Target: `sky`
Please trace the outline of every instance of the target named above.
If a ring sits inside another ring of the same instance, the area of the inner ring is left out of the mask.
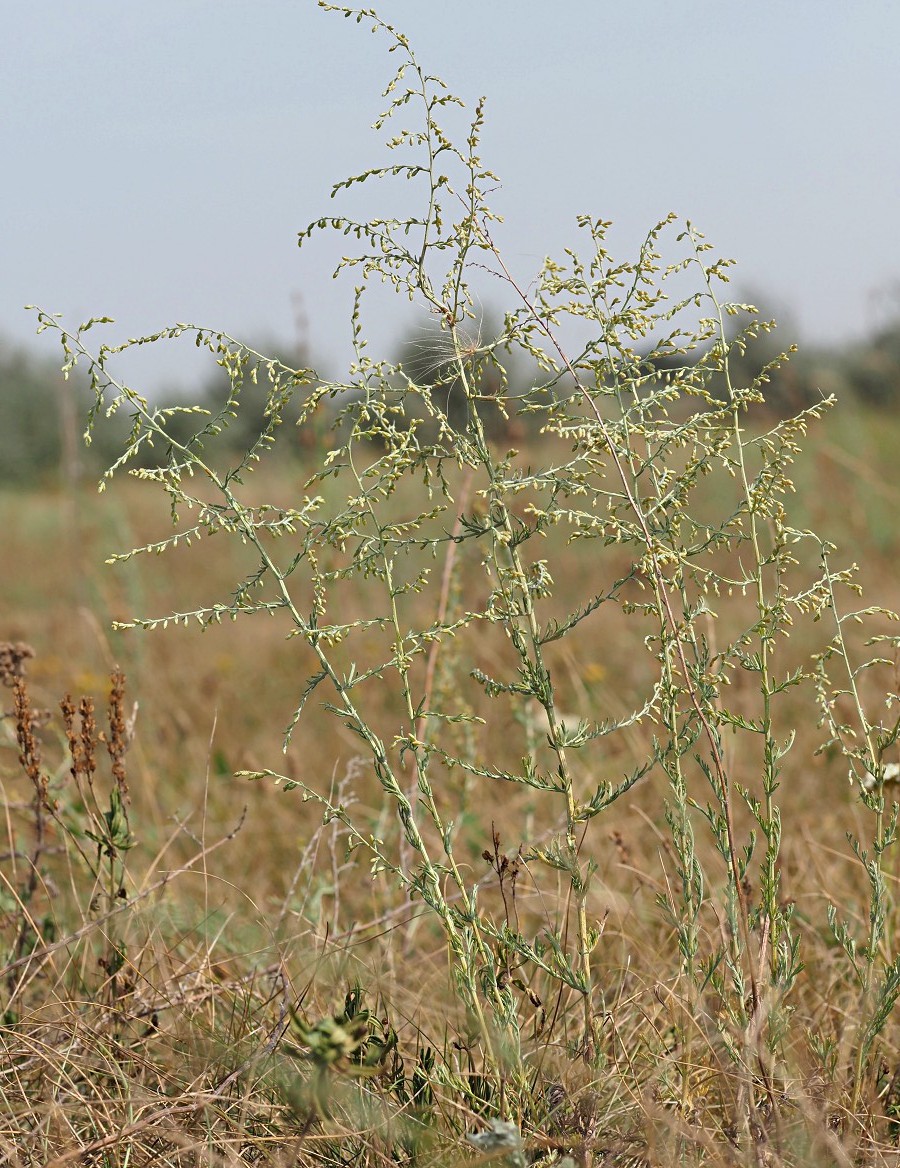
[[[614,221],[618,255],[632,257],[648,229],[671,210],[697,224],[720,253],[736,259],[735,287],[781,312],[786,343],[839,344],[865,334],[897,310],[900,267],[899,5],[893,0],[755,0],[380,0],[378,12],[407,34],[421,62],[472,106],[482,94],[488,101],[481,156],[502,180],[493,203],[505,220],[498,239],[512,266],[527,282],[545,257],[578,242],[575,215],[587,213]],[[149,5],[105,0],[45,0],[3,6],[0,54],[0,211],[0,340],[56,355],[23,305],[60,312],[71,326],[92,314],[115,317],[108,339],[125,339],[181,320],[223,329],[248,342],[306,343],[320,368],[340,377],[351,355],[349,313],[352,282],[330,278],[344,245],[336,236],[298,250],[297,235],[310,221],[339,208],[328,198],[334,182],[391,158],[373,124],[396,63],[385,39],[306,0],[158,0]],[[144,349],[127,374],[136,388],[152,392],[195,384],[208,370],[194,351],[178,344]],[[381,298],[374,307],[371,354],[388,356],[419,321],[404,302]],[[355,193],[345,206],[357,213],[412,209],[410,190]],[[508,306],[485,291],[487,311]]]

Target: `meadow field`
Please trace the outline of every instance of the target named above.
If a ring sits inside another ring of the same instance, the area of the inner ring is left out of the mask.
[[[112,622],[182,611],[229,590],[244,570],[240,545],[104,564],[111,553],[164,538],[170,516],[150,484],[131,481],[100,497],[94,488],[3,493],[2,639],[33,649],[7,677],[3,788],[9,844],[3,856],[6,1015],[1,1145],[9,1163],[456,1163],[468,1159],[464,1135],[512,1117],[529,1161],[599,1163],[747,1162],[728,1110],[739,1090],[711,1018],[685,988],[671,914],[663,907],[679,870],[665,815],[672,798],[657,767],[601,815],[584,850],[595,868],[587,909],[599,926],[593,969],[602,1005],[601,1050],[585,1057],[575,991],[495,946],[517,996],[525,1080],[508,1067],[495,1079],[470,1012],[461,1005],[440,928],[409,889],[372,874],[372,862],[341,820],[275,782],[235,776],[270,768],[328,795],[375,835],[402,849],[386,797],[356,736],[312,699],[283,758],[281,740],[310,669],[310,651],[275,617],[258,614],[207,628],[114,631]],[[815,753],[823,734],[809,683],[792,691],[778,715],[781,733],[797,730],[781,779],[780,898],[791,906],[803,962],[778,1042],[779,1127],[754,1134],[758,1163],[895,1164],[899,1033],[892,1015],[882,1027],[855,1105],[847,1094],[861,999],[827,919],[830,904],[864,932],[870,889],[845,833],[865,838],[865,809],[839,752]],[[899,609],[895,421],[841,404],[816,426],[795,469],[794,523],[813,526],[859,567],[866,600]],[[559,826],[535,791],[450,768],[435,781],[437,799],[456,822],[458,863],[488,909],[528,936],[570,916],[565,885],[537,877],[528,853]],[[496,672],[506,650],[502,634],[483,629],[445,643],[436,663],[434,690],[480,720],[458,725],[456,750],[476,763],[512,767],[524,754],[548,766],[547,724],[529,704],[492,700],[469,678],[473,668]],[[631,629],[604,609],[550,658],[557,699],[567,718],[600,719],[625,715],[650,676]],[[10,685],[20,670],[35,708],[50,809],[39,815],[17,756]],[[591,544],[560,541],[551,550],[562,611],[617,567]],[[96,700],[96,770],[73,776],[58,705],[64,694]],[[620,776],[652,751],[653,720],[614,735],[589,765]],[[128,723],[125,784],[103,762],[105,709],[115,668],[127,678],[118,717]],[[296,461],[260,471],[251,493],[290,505],[310,468]],[[445,603],[462,611],[482,585],[479,564],[459,558]],[[128,847],[102,848],[117,782],[126,790]],[[758,787],[761,761],[744,744],[727,761],[736,786]],[[822,646],[812,623],[786,643],[783,668],[805,662]],[[384,684],[368,716],[386,729],[404,722],[396,693]],[[888,863],[886,953],[894,950],[896,861]],[[696,846],[712,882],[722,879],[714,842],[699,835]],[[725,928],[711,889],[703,931]],[[515,1155],[499,1135],[480,1158]],[[896,693],[896,669],[885,665],[878,680]],[[752,827],[746,808],[737,811],[742,839]],[[416,599],[424,611],[439,600],[433,590]]]

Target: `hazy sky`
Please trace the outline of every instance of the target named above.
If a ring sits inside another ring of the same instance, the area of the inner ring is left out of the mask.
[[[647,228],[671,209],[694,220],[721,252],[738,260],[737,282],[788,308],[801,341],[843,340],[877,324],[900,277],[900,69],[900,5],[894,0],[755,0],[380,0],[378,12],[407,32],[422,62],[469,102],[487,94],[489,118],[481,156],[503,180],[494,205],[507,219],[501,238],[518,272],[532,275],[543,256],[577,240],[573,217],[584,211],[615,221],[620,252],[632,255]],[[244,338],[295,339],[299,295],[314,353],[336,374],[349,354],[348,292],[329,278],[342,242],[297,250],[297,230],[332,208],[331,183],[387,157],[371,127],[395,63],[384,38],[318,9],[314,0],[188,0],[45,0],[3,5],[0,56],[0,148],[5,176],[0,192],[0,336],[39,346],[23,304],[33,301],[76,322],[91,313],[114,316],[123,337],[181,320],[222,327]],[[146,358],[143,386],[189,381],[199,374],[192,356],[174,347]],[[410,327],[409,310],[400,302],[382,308],[372,327],[387,347]]]

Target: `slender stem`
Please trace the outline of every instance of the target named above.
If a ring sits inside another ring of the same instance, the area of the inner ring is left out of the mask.
[[[761,1004],[758,981],[753,960],[748,906],[741,880],[731,805],[731,789],[722,755],[720,740],[697,694],[696,687],[690,684],[690,671],[684,648],[683,631],[674,613],[660,549],[650,530],[647,519],[634,494],[620,449],[613,440],[608,426],[591,394],[584,385],[556,337],[543,319],[528,294],[513,277],[485,229],[482,225],[481,231],[506,279],[556,352],[593,417],[614,466],[625,497],[637,523],[649,557],[652,581],[672,638],[689,700],[700,723],[709,748],[726,830],[727,859],[738,908],[738,915],[743,944],[748,956],[748,974],[750,982],[752,1017],[758,1016]]]

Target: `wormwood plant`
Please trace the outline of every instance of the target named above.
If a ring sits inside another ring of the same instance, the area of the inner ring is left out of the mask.
[[[868,714],[860,677],[885,657],[854,665],[844,631],[862,614],[842,611],[840,597],[854,576],[832,565],[833,547],[789,519],[790,471],[808,427],[833,403],[826,398],[793,417],[775,421],[763,410],[767,378],[786,353],[745,385],[732,381],[730,360],[773,326],[725,295],[730,268],[694,226],[668,215],[650,231],[632,260],[613,259],[602,218],[579,216],[585,250],[545,261],[528,285],[512,274],[496,244],[495,177],[478,156],[485,103],[458,137],[461,100],[420,66],[405,36],[370,11],[322,4],[383,34],[399,61],[377,129],[390,129],[391,161],[334,187],[402,179],[421,196],[416,215],[358,221],[337,213],[316,219],[298,240],[329,230],[353,245],[334,273],[354,272],[353,359],[345,380],[328,381],[269,359],[220,331],[183,323],[121,344],[90,347],[87,333],[105,317],[68,330],[56,316],[39,311],[39,329],[58,333],[68,374],[82,362],[96,397],[85,438],[103,414],[127,413],[131,438],[100,486],[124,469],[164,491],[170,503],[174,535],[112,557],[117,562],[227,536],[248,548],[253,560],[230,594],[188,611],[135,618],[118,627],[148,629],[272,615],[305,647],[310,673],[295,699],[284,747],[314,697],[361,742],[393,817],[377,829],[312,782],[267,769],[248,776],[273,779],[321,806],[326,820],[340,821],[357,856],[430,911],[444,938],[459,997],[483,1046],[484,1074],[502,1086],[496,1108],[512,1111],[534,1072],[533,1055],[562,1026],[569,1050],[596,1068],[618,1055],[604,951],[591,828],[640,782],[668,783],[658,809],[668,829],[671,864],[659,903],[675,938],[663,979],[685,1010],[676,1016],[677,1083],[672,1100],[687,1117],[698,1107],[701,1060],[712,1052],[723,1077],[718,1097],[747,1143],[787,1097],[789,1063],[797,1054],[791,999],[804,965],[791,905],[780,894],[782,820],[777,796],[795,735],[782,709],[787,695],[815,676],[829,742],[849,758],[870,816],[871,838],[851,841],[870,888],[869,928],[861,941],[837,908],[830,925],[857,978],[862,1021],[848,1082],[856,1108],[873,1073],[872,1051],[900,990],[900,960],[891,954],[883,858],[896,839],[897,807],[886,808],[884,755],[900,726]],[[610,611],[638,661],[623,717],[562,718],[553,655]],[[491,910],[468,866],[469,845],[441,794],[455,771],[471,782],[532,793],[536,828],[513,862],[495,845],[486,854],[506,908]],[[216,414],[194,407],[158,408],[115,375],[116,358],[131,347],[186,336],[211,353],[228,378],[228,398]],[[442,330],[446,349],[424,385],[400,365],[369,354],[364,323],[365,296],[374,282],[427,309]],[[300,427],[328,417],[336,438],[295,498],[260,504],[247,479],[276,440],[289,401],[299,399]],[[215,443],[250,393],[265,395],[265,427],[239,462],[222,467]],[[830,623],[835,635],[809,667],[781,665],[786,639],[800,619]],[[492,275],[507,307],[499,337],[481,340],[471,277]],[[534,702],[545,712],[547,753],[508,750],[506,728]],[[590,590],[574,601],[556,587],[554,558],[569,544],[590,564]],[[521,919],[506,894],[518,872],[523,863],[550,908],[533,921]],[[525,453],[499,450],[487,435],[499,421],[527,421],[541,434]],[[638,732],[645,749],[629,769],[612,769],[613,744]],[[517,387],[506,372],[517,352],[537,365],[535,384]],[[454,662],[470,659],[448,687],[434,680],[452,645]],[[170,423],[183,412],[197,417],[194,435],[179,441]],[[504,742],[474,739],[458,732],[502,724]],[[554,1004],[550,1021],[528,1029],[535,1005]],[[699,833],[714,845],[715,862],[700,862]],[[384,724],[384,688],[392,695],[395,724]],[[154,470],[136,466],[150,448],[157,454]],[[449,413],[450,388],[466,408]]]

